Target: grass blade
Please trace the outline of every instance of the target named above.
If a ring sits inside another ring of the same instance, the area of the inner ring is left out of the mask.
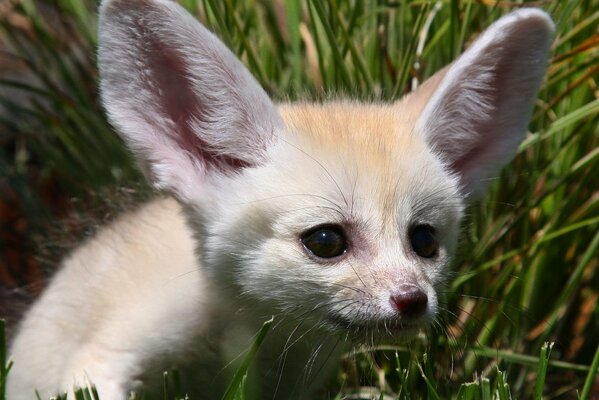
[[[249,366],[253,360],[271,327],[274,320],[274,318],[272,318],[265,322],[258,333],[256,338],[249,349],[242,363],[235,373],[233,378],[228,387],[222,399],[223,400],[233,400],[241,398],[237,396],[242,396],[243,389]]]

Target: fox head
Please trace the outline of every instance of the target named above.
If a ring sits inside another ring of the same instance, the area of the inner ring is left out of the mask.
[[[350,100],[320,104],[302,103],[275,105],[239,60],[212,34],[176,3],[166,0],[107,0],[101,5],[99,61],[102,98],[110,120],[135,155],[154,187],[171,193],[187,206],[189,222],[197,230],[199,260],[222,291],[289,316],[307,316],[318,324],[338,331],[378,330],[400,335],[433,319],[438,311],[438,291],[447,275],[447,265],[454,252],[465,205],[484,190],[486,183],[514,154],[524,134],[545,68],[553,26],[549,16],[537,9],[520,9],[495,22],[463,55],[404,98],[390,104],[362,103]]]

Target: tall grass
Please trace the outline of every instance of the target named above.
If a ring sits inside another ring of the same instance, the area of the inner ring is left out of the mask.
[[[348,355],[340,368],[336,384],[340,395],[368,386],[376,398],[419,399],[589,398],[598,395],[596,372],[599,361],[599,273],[599,92],[597,79],[599,70],[599,0],[535,1],[549,12],[558,25],[548,72],[527,135],[513,163],[493,182],[489,195],[471,209],[454,269],[456,277],[443,295],[443,330],[416,339],[410,347],[388,347]],[[320,0],[259,1],[255,0],[181,0],[182,4],[219,35],[236,52],[261,83],[276,99],[324,99],[341,94],[367,100],[393,100],[405,94],[454,58],[492,21],[527,2],[466,1]],[[1,200],[18,204],[34,232],[43,233],[48,221],[48,203],[40,193],[40,182],[51,182],[54,189],[75,197],[116,187],[139,187],[141,178],[102,115],[96,96],[97,78],[94,56],[95,34],[95,2],[61,0],[47,3],[21,0],[0,17],[0,39],[5,47],[0,56],[13,72],[0,71],[0,140]]]

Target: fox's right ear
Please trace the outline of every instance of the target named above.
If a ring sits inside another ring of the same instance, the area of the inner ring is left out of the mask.
[[[489,181],[514,155],[527,127],[541,81],[546,71],[548,51],[554,31],[554,24],[546,13],[538,9],[520,9],[500,19],[490,27],[452,64],[439,72],[405,100],[418,115],[413,129],[442,160],[450,171],[459,179],[462,192],[467,196],[471,197],[481,193]]]
[[[214,175],[235,173],[241,168],[258,165],[264,160],[267,148],[274,139],[276,130],[282,126],[280,116],[268,96],[243,65],[221,42],[174,1],[164,0],[105,0],[100,7],[99,40],[99,64],[102,99],[110,120],[135,154],[155,187],[169,190],[184,200],[194,199],[206,178]]]

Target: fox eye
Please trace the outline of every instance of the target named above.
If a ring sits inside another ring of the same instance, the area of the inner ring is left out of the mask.
[[[430,225],[418,225],[411,229],[409,235],[412,248],[418,256],[425,258],[432,258],[437,254],[439,247],[438,241],[435,237],[435,231]]]
[[[307,251],[317,257],[327,259],[339,256],[345,253],[348,247],[347,242],[342,229],[337,226],[321,226],[309,231],[300,238]]]

